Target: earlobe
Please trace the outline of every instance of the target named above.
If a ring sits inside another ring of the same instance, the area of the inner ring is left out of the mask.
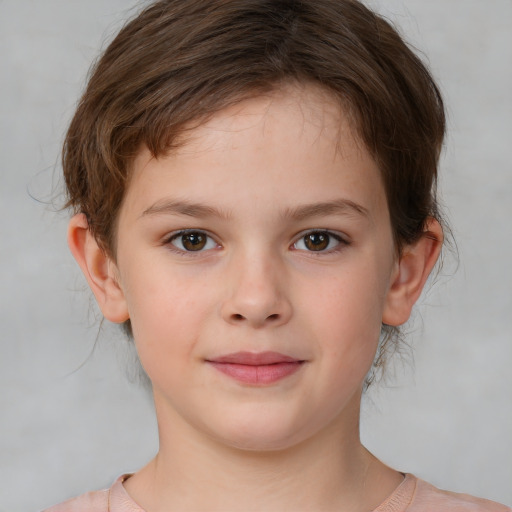
[[[427,224],[426,228],[420,239],[413,244],[405,247],[396,266],[386,298],[382,322],[387,325],[396,326],[404,324],[409,318],[413,307],[420,296],[426,282],[439,257],[443,241],[443,231],[438,221],[431,218]]]
[[[105,318],[116,323],[121,323],[129,319],[129,315],[124,294],[118,281],[116,265],[99,246],[94,236],[91,232],[85,214],[77,214],[71,218],[68,228],[68,244],[73,255],[83,272]]]

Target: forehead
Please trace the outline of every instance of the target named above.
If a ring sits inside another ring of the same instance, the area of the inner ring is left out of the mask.
[[[268,144],[272,139],[277,144],[287,143],[292,146],[298,139],[308,144],[322,143],[334,149],[341,149],[337,142],[344,139],[354,143],[354,148],[362,146],[356,133],[349,122],[349,117],[341,105],[340,101],[330,92],[315,84],[293,83],[285,83],[266,94],[259,94],[253,97],[249,97],[217,113],[202,123],[192,123],[184,129],[177,138],[176,148],[170,154],[177,156],[197,152],[233,149],[237,147],[222,145],[227,143],[236,144],[246,138],[245,132],[251,130],[252,142]],[[220,141],[222,133],[225,139]],[[288,123],[293,119],[293,124]]]
[[[290,85],[270,93],[245,100],[219,112],[206,121],[183,132],[179,146],[163,156],[154,159],[144,147],[133,161],[132,174],[125,201],[139,210],[147,208],[148,201],[156,201],[159,196],[171,196],[186,199],[190,196],[203,202],[218,201],[226,209],[234,198],[244,198],[247,205],[260,200],[260,206],[292,208],[298,203],[334,200],[349,192],[355,201],[368,203],[382,200],[383,190],[380,174],[374,161],[359,140],[349,121],[349,117],[334,96],[318,87]]]

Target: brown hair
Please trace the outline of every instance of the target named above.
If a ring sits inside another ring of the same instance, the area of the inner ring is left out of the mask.
[[[427,69],[388,22],[355,0],[161,0],[150,5],[123,28],[96,64],[68,131],[64,144],[63,163],[69,206],[86,215],[91,229],[102,248],[115,258],[116,220],[128,181],[130,161],[144,143],[156,157],[172,149],[191,121],[201,121],[224,108],[245,98],[267,92],[288,81],[315,83],[328,90],[350,115],[356,133],[377,162],[382,173],[397,250],[421,236],[429,217],[439,218],[436,196],[437,167],[445,129],[444,107],[440,93]]]

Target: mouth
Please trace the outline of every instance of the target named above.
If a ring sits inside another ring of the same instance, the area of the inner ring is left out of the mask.
[[[238,353],[229,354],[212,359],[208,359],[205,361],[217,370],[230,377],[240,382],[253,385],[260,385],[271,384],[292,375],[300,369],[305,361],[275,352],[262,352],[258,353],[246,352],[236,352]]]

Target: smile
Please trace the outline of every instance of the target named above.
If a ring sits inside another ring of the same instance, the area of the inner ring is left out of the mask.
[[[302,365],[305,361],[296,359],[279,353],[273,352],[249,353],[251,352],[239,352],[230,354],[206,361],[217,370],[236,380],[247,384],[258,385],[270,384],[283,379],[293,374],[300,369]]]

